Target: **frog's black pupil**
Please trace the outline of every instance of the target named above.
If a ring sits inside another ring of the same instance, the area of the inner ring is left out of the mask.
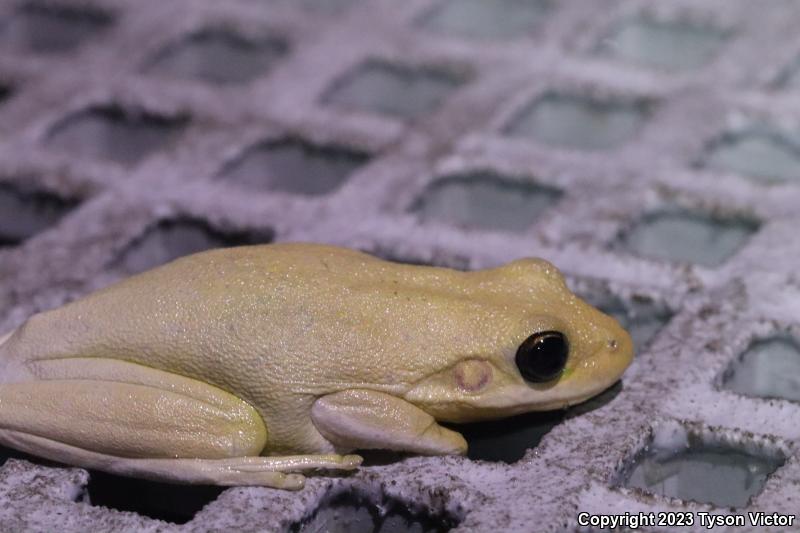
[[[562,333],[555,331],[546,331],[531,335],[518,348],[515,359],[516,364],[525,380],[532,382],[545,382],[556,378],[563,370],[566,364],[569,352],[569,348],[566,338]]]

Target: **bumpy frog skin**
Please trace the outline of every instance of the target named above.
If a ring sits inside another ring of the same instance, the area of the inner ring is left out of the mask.
[[[465,454],[467,444],[460,434],[436,424],[499,418],[523,412],[554,409],[584,401],[613,384],[632,361],[630,336],[613,320],[572,295],[556,268],[541,259],[521,259],[497,268],[473,272],[391,263],[356,251],[314,244],[280,244],[216,250],[189,256],[128,279],[58,309],[36,315],[0,340],[0,443],[56,461],[126,475],[176,482],[302,488],[305,471],[316,469],[354,469],[362,462],[358,455],[342,455],[357,449],[386,449],[423,454]],[[548,380],[526,380],[518,364],[522,343],[537,345],[554,335],[568,346],[567,359]]]

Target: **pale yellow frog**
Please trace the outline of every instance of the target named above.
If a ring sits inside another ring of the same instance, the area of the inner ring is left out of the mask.
[[[631,337],[612,319],[583,302],[568,290],[558,269],[540,259],[521,259],[497,268],[472,272],[392,263],[348,249],[312,244],[278,244],[216,250],[189,256],[123,281],[63,307],[36,315],[0,341],[0,443],[60,462],[126,475],[177,482],[302,488],[308,469],[356,469],[362,457],[343,454],[360,449],[388,449],[420,454],[464,454],[468,445],[460,434],[437,424],[499,418],[524,412],[554,409],[581,402],[615,383],[632,360]]]

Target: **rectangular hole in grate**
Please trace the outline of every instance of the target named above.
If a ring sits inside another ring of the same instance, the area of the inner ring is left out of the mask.
[[[785,182],[800,183],[800,134],[782,133],[767,127],[761,127],[739,132],[722,134],[718,139],[711,142],[698,166],[731,172],[747,176],[758,182],[766,183]]]
[[[355,491],[349,491],[324,500],[309,518],[293,525],[289,530],[293,533],[343,532],[352,533],[444,533],[457,526],[459,520],[445,514],[436,515],[412,510],[405,503],[389,498],[382,498],[379,506],[363,495]]]
[[[144,516],[177,524],[183,524],[192,520],[196,513],[208,504],[214,501],[225,488],[217,486],[189,485],[177,485],[119,476],[97,471],[90,471],[90,478],[87,489],[91,505],[107,507],[121,511],[133,512]]]
[[[219,29],[208,29],[190,35],[179,42],[168,46],[156,54],[146,67],[144,71],[181,78],[197,79],[217,84],[228,84],[245,83],[265,73],[279,59],[285,55],[288,47],[284,41],[276,38],[264,39],[258,41],[245,38],[233,32]]]
[[[564,409],[555,411],[533,412],[502,419],[463,424],[443,424],[447,427],[462,434],[468,443],[467,457],[473,460],[480,460],[496,462],[514,463],[522,459],[528,450],[536,447],[545,435],[551,431],[554,427],[564,421],[567,413]]]
[[[318,146],[302,140],[289,138],[277,141],[262,143],[250,148],[220,172],[219,177],[233,183],[253,189],[273,190],[309,196],[323,195],[338,189],[355,170],[366,163],[370,156],[363,152],[337,146]]]
[[[223,232],[212,227],[203,221],[191,219],[174,219],[162,221],[148,229],[145,233],[127,247],[111,265],[111,269],[123,274],[131,275],[145,271],[183,256],[215,248],[270,243],[274,237],[273,232]]]
[[[82,157],[106,160],[129,166],[135,165],[156,151],[164,148],[180,134],[189,121],[188,117],[167,117],[144,112],[123,109],[117,105],[91,108],[68,116],[55,125],[49,133],[46,140],[47,145],[60,151]]]
[[[106,29],[112,22],[112,17],[106,12],[84,6],[59,5],[51,2],[29,2],[21,5],[8,20],[0,22],[0,44],[13,48],[39,53],[67,53],[86,40]]]
[[[401,118],[412,118],[435,110],[448,95],[466,80],[431,67],[415,68],[393,64],[377,60],[370,60],[335,81],[322,97],[323,103],[350,109],[379,113]]]
[[[673,209],[659,211],[645,214],[628,229],[620,233],[614,246],[644,257],[671,261],[695,263],[709,267],[719,266],[736,253],[758,229],[760,224],[756,221],[744,218],[718,217],[707,213]]]
[[[687,428],[678,422],[658,425],[648,445],[635,456],[621,476],[623,486],[639,489],[649,493],[725,507],[740,508],[748,505],[751,498],[761,492],[769,475],[782,466],[786,459],[782,451],[752,442],[732,443],[711,435],[705,435]]]
[[[489,172],[482,172],[440,178],[426,189],[410,209],[415,212],[424,220],[431,219],[461,227],[520,232],[527,229],[550,207],[556,204],[564,194],[557,188],[530,183],[523,183]]]
[[[722,44],[729,36],[727,32],[708,26],[700,26],[687,21],[660,21],[644,16],[623,21],[606,37],[599,43],[598,52],[639,64],[673,70],[680,70],[697,68],[708,62],[718,51]]]
[[[13,92],[12,88],[9,86],[0,84],[0,103],[4,102],[6,100],[12,96]]]
[[[650,105],[644,101],[626,102],[608,102],[580,96],[550,92],[536,100],[510,121],[503,131],[507,134],[516,137],[529,137],[547,144],[587,150],[600,150],[618,147],[633,137],[643,124],[650,113]]]
[[[482,0],[446,0],[421,16],[417,21],[417,25],[430,31],[480,39],[508,39],[532,33],[543,21],[552,8],[550,1],[540,0],[496,0],[489,2]]]
[[[54,194],[22,188],[18,188],[9,184],[0,184],[0,247],[15,246],[56,224],[62,217],[78,205],[77,201],[64,199]]]
[[[800,345],[796,339],[789,335],[777,335],[771,337],[756,339],[748,347],[736,360],[732,362],[723,374],[721,388],[751,397],[783,399],[800,403]]]

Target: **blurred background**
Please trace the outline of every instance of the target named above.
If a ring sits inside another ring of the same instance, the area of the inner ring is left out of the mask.
[[[31,315],[186,254],[217,247],[285,241],[325,242],[356,248],[394,261],[468,269],[488,268],[522,256],[543,256],[564,271],[573,289],[630,329],[638,357],[622,381],[596,400],[569,410],[461,427],[470,442],[470,459],[376,457],[353,479],[316,479],[300,497],[263,489],[179,488],[64,470],[42,463],[8,462],[0,471],[1,522],[20,530],[129,528],[356,531],[585,531],[576,519],[579,510],[759,510],[794,513],[800,506],[797,451],[800,390],[800,238],[800,4],[792,0],[663,0],[405,0],[136,0],[0,0],[0,332],[11,330]],[[25,491],[31,475],[47,480],[33,495]]]

